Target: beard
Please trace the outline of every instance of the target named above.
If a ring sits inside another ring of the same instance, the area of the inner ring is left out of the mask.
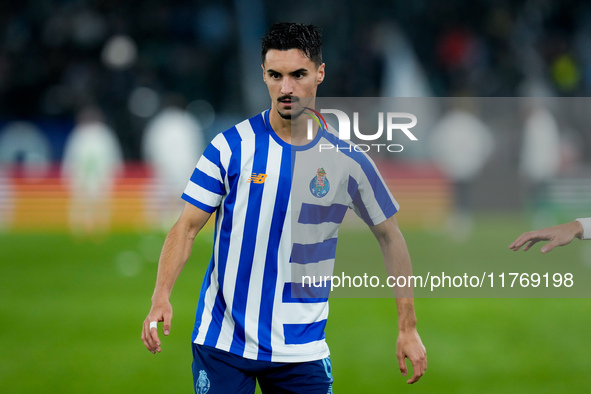
[[[283,113],[279,110],[279,106],[277,107],[277,111],[280,116],[284,119],[288,120],[292,119],[296,119],[305,112],[305,107],[300,107],[299,111],[294,111],[294,107],[293,109],[294,104],[299,103],[300,101],[298,97],[290,96],[283,96],[278,98],[280,102],[285,99],[291,99],[292,106],[291,111],[291,113]]]
[[[288,114],[282,113],[277,109],[278,114],[284,119],[288,120],[292,119],[296,119],[304,113],[305,109],[306,108],[302,108],[301,110],[295,113]]]

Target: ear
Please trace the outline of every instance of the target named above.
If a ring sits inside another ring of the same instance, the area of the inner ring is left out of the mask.
[[[261,64],[261,67],[263,71],[263,80],[266,84],[266,74],[264,64]]]
[[[318,67],[317,72],[318,77],[317,80],[317,84],[319,84],[323,82],[325,75],[325,63],[323,63]]]

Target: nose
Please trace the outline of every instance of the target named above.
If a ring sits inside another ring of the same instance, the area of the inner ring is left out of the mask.
[[[293,94],[293,84],[291,80],[291,78],[283,78],[281,85],[281,94],[284,95],[289,95]]]

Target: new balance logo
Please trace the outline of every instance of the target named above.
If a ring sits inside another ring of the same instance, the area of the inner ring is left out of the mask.
[[[264,183],[267,176],[267,174],[259,173],[252,173],[252,175],[247,181],[247,183],[253,183],[260,184]]]

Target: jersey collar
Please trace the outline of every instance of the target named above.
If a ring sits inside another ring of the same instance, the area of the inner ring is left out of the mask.
[[[273,129],[270,124],[269,117],[269,113],[271,109],[267,109],[263,114],[263,119],[265,126],[274,140],[283,147],[289,149],[293,151],[302,151],[307,150],[314,147],[320,140],[326,131],[322,124],[314,139],[307,144],[303,145],[293,145],[289,144],[281,139],[276,133]]]

